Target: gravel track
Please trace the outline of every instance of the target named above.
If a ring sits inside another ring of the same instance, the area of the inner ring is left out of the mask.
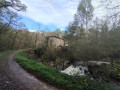
[[[18,50],[16,51],[15,51],[8,56],[7,59],[3,60],[0,60],[0,90],[58,90],[58,89],[50,85],[45,83],[45,82],[37,80],[36,78],[28,73],[18,65],[15,61],[16,60],[13,60],[14,55],[19,52],[23,50]]]

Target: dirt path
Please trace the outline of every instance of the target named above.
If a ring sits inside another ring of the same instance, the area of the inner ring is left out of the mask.
[[[13,60],[13,56],[17,53],[21,51],[22,50],[17,50],[19,51],[14,51],[14,52],[10,54],[6,60],[0,60],[0,90],[58,90],[58,89],[49,85],[42,81],[37,80],[35,77],[29,74],[24,70]]]

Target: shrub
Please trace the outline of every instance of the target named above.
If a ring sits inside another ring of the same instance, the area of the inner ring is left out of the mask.
[[[43,54],[44,56],[45,50],[46,49],[40,48],[36,48],[38,49],[34,50],[34,53],[39,57],[41,57]]]

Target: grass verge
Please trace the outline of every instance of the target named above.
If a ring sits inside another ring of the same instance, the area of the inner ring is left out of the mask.
[[[13,50],[2,50],[4,51],[0,51],[0,54],[8,53],[12,51]]]
[[[0,54],[0,60],[3,59],[4,59],[14,50],[4,50],[6,51],[1,51]]]
[[[14,57],[17,62],[25,69],[29,72],[32,72],[30,73],[35,74],[36,77],[40,79],[44,79],[46,81],[50,84],[57,86],[58,88],[62,88],[66,90],[66,89],[73,90],[111,90],[110,88],[106,87],[98,82],[93,80],[88,79],[90,78],[80,77],[75,77],[64,74],[57,70],[57,69],[46,66],[42,64],[31,59],[26,58],[24,55],[25,55],[25,51],[22,52],[18,53],[14,56]]]

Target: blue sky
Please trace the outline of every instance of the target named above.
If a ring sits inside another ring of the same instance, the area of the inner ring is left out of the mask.
[[[62,30],[65,30],[71,20],[72,22],[74,18],[74,15],[77,11],[78,3],[79,5],[80,0],[20,0],[21,2],[27,6],[27,11],[25,12],[18,12],[22,17],[23,15],[23,19],[22,22],[26,24],[27,28],[32,31],[33,30],[38,30],[53,31],[57,29],[58,28]],[[104,16],[106,16],[104,15],[110,11],[107,11],[101,7],[98,8],[100,0],[92,0],[92,3],[94,7],[94,15],[99,18],[99,17]],[[117,1],[119,0],[115,0]]]
[[[21,17],[23,17],[21,21],[24,22],[24,23],[28,29],[32,31],[37,30],[49,31],[53,31],[57,29],[58,29],[58,27],[54,25],[50,24],[52,25],[48,24],[50,25],[46,25],[40,22],[37,22],[28,17],[24,16]],[[64,29],[65,31],[65,28]]]
[[[54,31],[55,30],[58,28],[62,30],[65,30],[68,25],[70,21],[72,21],[77,10],[77,6],[78,6],[80,0],[20,0],[21,2],[27,6],[27,11],[25,12],[19,12],[20,15],[23,16],[23,20],[22,20],[26,25],[29,30],[38,30],[38,22],[39,24],[39,29],[42,30]]]

